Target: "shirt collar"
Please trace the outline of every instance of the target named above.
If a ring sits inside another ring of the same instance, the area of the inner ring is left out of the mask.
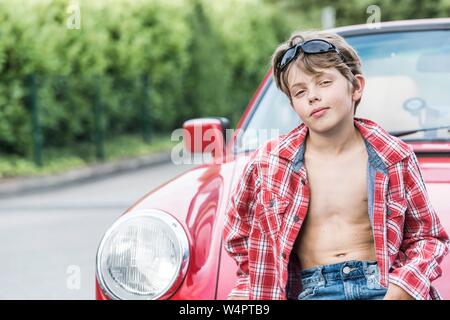
[[[400,139],[391,135],[373,121],[361,118],[354,118],[355,127],[359,130],[365,142],[368,153],[370,164],[375,168],[386,173],[388,167],[404,159],[412,153],[412,148]],[[294,168],[297,172],[303,163],[304,159],[305,146],[305,142],[308,131],[308,127],[303,122],[287,134],[281,137],[279,142],[270,153],[290,161],[293,162]]]

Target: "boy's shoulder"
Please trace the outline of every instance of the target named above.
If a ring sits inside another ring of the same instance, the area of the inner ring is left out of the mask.
[[[382,160],[386,167],[392,166],[400,162],[414,154],[413,147],[405,142],[401,139],[388,133],[386,130],[372,120],[361,118],[354,118],[355,125],[361,133],[368,147],[373,149],[378,157]]]
[[[308,128],[302,123],[296,127],[289,132],[285,134],[280,135],[265,142],[255,151],[254,158],[255,161],[260,162],[273,161],[273,157],[279,158],[283,158],[287,160],[293,160],[298,150],[304,142]]]

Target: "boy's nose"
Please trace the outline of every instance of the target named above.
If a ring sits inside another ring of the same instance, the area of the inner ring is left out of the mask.
[[[308,97],[309,103],[311,104],[316,101],[320,101],[322,99],[315,93],[311,92],[309,96]]]

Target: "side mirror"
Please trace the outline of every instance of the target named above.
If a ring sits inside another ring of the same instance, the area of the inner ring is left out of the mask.
[[[184,148],[191,153],[212,153],[213,156],[220,156],[224,155],[226,145],[227,129],[230,129],[230,122],[227,118],[221,117],[212,117],[210,118],[199,118],[186,121],[183,125],[183,136]]]

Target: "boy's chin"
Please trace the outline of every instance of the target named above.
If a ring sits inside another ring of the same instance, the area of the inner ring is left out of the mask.
[[[310,120],[305,123],[309,130],[314,132],[318,134],[326,135],[327,133],[332,134],[336,133],[336,130],[342,129],[345,123],[350,123],[346,117],[334,117],[330,114],[323,118]],[[353,124],[353,117],[351,122]]]
[[[321,134],[325,134],[329,132],[331,132],[336,128],[338,124],[337,122],[332,120],[333,119],[322,119],[319,121],[308,121],[310,122],[305,124],[307,125],[309,130],[315,132],[313,133]]]

